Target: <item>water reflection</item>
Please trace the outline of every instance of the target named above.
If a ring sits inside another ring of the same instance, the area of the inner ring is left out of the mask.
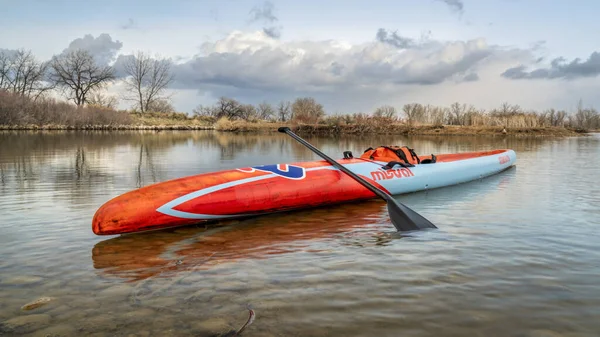
[[[42,179],[49,175],[54,175],[54,181],[61,183],[74,180],[85,186],[91,183],[113,185],[122,174],[135,177],[134,181],[121,181],[128,187],[137,188],[171,178],[221,169],[261,164],[316,160],[321,159],[302,145],[279,133],[253,134],[238,134],[209,131],[169,131],[157,133],[153,131],[91,132],[49,131],[30,133],[2,131],[0,135],[0,184],[4,187],[12,187],[23,191],[36,186],[26,183]],[[411,137],[392,135],[370,136],[357,136],[347,135],[325,138],[308,135],[304,138],[334,158],[341,158],[343,150],[351,150],[358,157],[367,147],[390,144],[409,145],[422,154],[468,151],[502,148],[512,148],[518,152],[535,150],[553,141],[539,138],[516,139],[507,137],[450,136],[446,137],[429,136]],[[127,155],[133,147],[139,149],[135,160]],[[180,154],[191,148],[196,156],[187,152],[184,157]],[[173,158],[164,158],[165,153]],[[184,166],[192,162],[193,166]]]
[[[222,222],[219,227],[206,229],[191,227],[120,236],[97,243],[92,250],[93,267],[105,274],[124,278],[134,281],[154,276],[171,277],[175,273],[180,273],[192,270],[206,269],[219,264],[244,259],[264,259],[272,255],[298,252],[311,246],[311,251],[317,251],[317,242],[343,233],[347,236],[349,232],[370,226],[383,215],[385,205],[375,199],[358,204],[342,205],[326,209],[317,209],[258,217],[251,220]]]

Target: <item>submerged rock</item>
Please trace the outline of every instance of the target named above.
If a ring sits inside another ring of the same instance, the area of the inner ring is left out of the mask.
[[[35,309],[40,307],[54,300],[56,298],[48,297],[42,297],[32,302],[26,304],[21,307],[21,310],[27,311]]]

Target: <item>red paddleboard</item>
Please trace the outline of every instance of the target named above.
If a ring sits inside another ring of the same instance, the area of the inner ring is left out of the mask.
[[[92,221],[93,232],[98,235],[121,234],[201,223],[210,221],[253,216],[296,209],[315,207],[373,198],[375,194],[324,160],[286,164],[264,165],[195,175],[150,185],[121,195],[109,201],[99,208]],[[356,158],[340,159],[339,163],[389,194],[399,194],[462,183],[500,172],[513,165],[517,159],[513,150],[496,150],[492,151],[437,155],[436,163],[418,164],[413,167],[401,167],[385,168],[386,162]]]

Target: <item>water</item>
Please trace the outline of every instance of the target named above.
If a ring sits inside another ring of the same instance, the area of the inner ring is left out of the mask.
[[[198,173],[261,164],[320,159],[284,134],[258,135],[209,132],[2,132],[0,141],[0,335],[65,336],[212,336],[238,328],[248,319],[248,307],[256,311],[256,319],[242,334],[248,336],[600,336],[600,193],[597,188],[600,163],[600,136],[556,140],[460,137],[305,137],[335,159],[348,149],[358,155],[367,147],[387,144],[410,145],[423,154],[507,148],[517,151],[517,167],[485,180],[396,198],[434,222],[440,229],[406,236],[397,235],[387,216],[385,203],[377,200],[229,222],[210,228],[195,226],[135,235],[100,237],[91,232],[91,218],[98,207],[112,197],[155,182]],[[31,310],[20,309],[25,304],[46,296],[50,302]]]

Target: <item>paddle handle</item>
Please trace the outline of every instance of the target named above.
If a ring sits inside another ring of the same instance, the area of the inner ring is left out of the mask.
[[[309,143],[305,141],[294,133],[293,133],[289,127],[281,127],[277,130],[282,133],[285,133],[292,137],[316,153],[332,165],[348,175],[381,198],[387,201],[392,197],[383,191],[376,188],[359,176],[349,170],[325,154],[320,151]]]

